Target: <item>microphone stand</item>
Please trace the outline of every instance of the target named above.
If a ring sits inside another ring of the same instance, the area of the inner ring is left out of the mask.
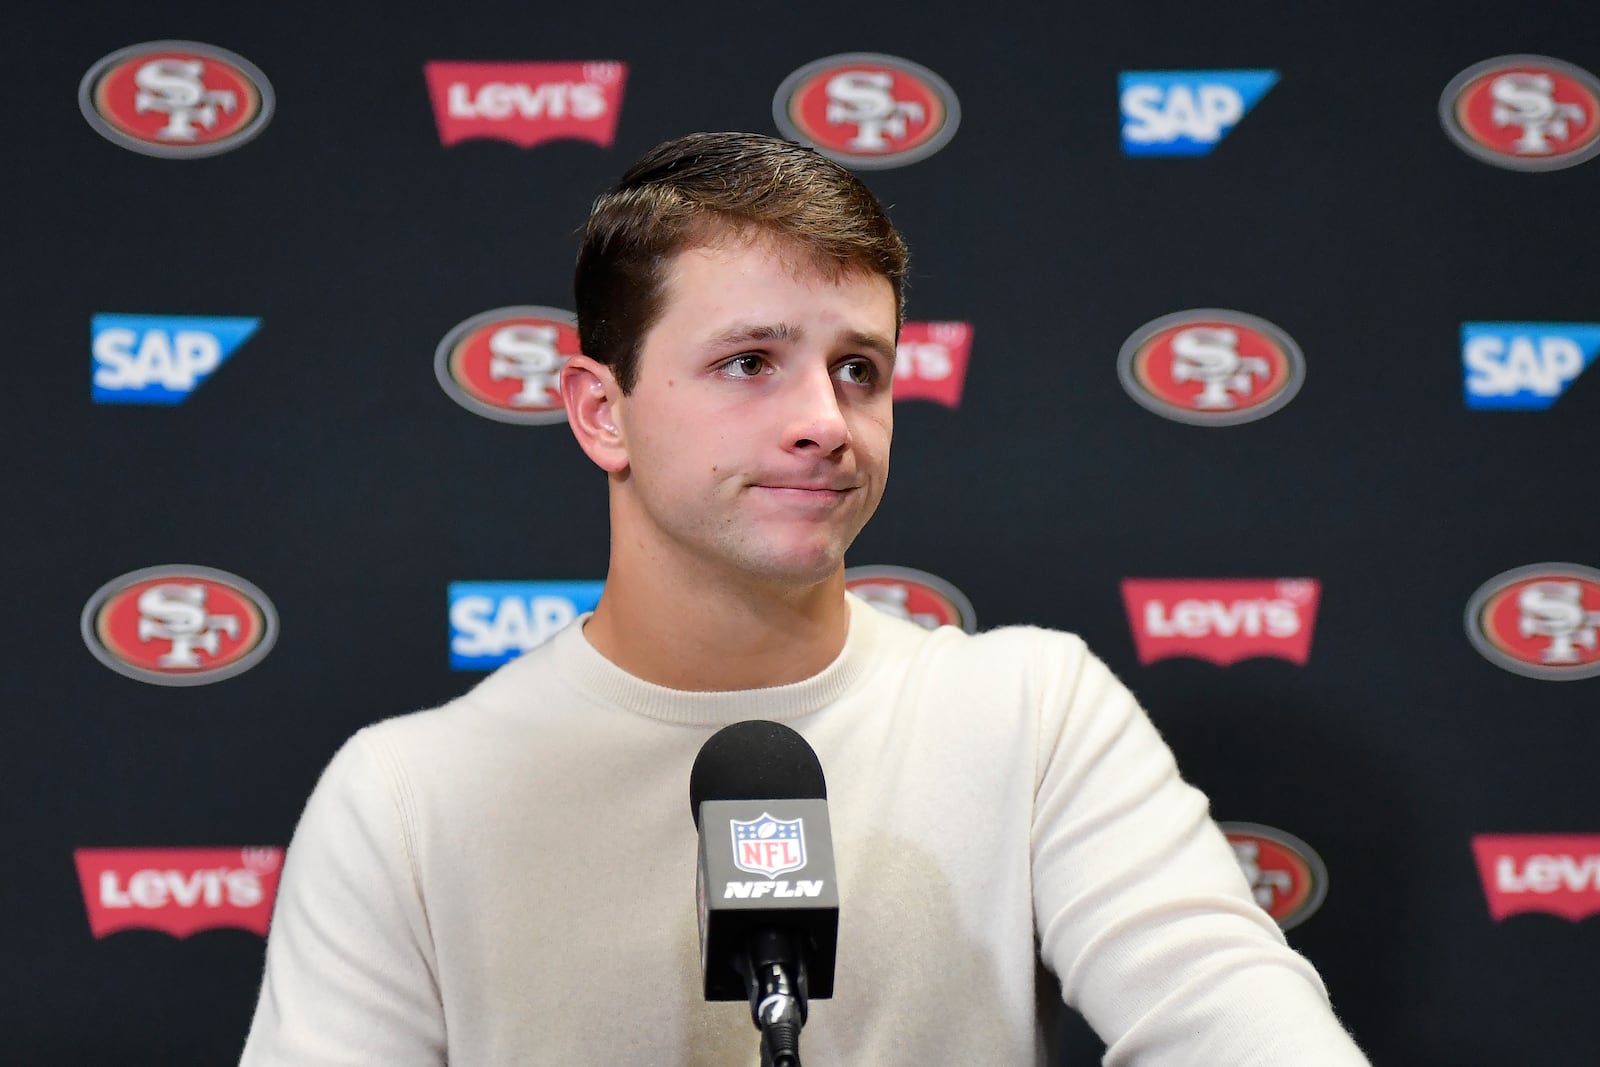
[[[768,930],[751,934],[747,940],[745,954],[736,961],[736,968],[744,976],[749,994],[753,1021],[761,1034],[761,1067],[801,1067],[799,1052],[800,1032],[808,1016],[808,993],[805,963],[790,933]]]

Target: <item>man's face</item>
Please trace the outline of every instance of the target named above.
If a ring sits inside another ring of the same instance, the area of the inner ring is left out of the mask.
[[[689,249],[677,255],[665,275],[663,313],[642,342],[635,389],[612,404],[627,454],[627,471],[617,489],[626,497],[613,537],[630,538],[658,565],[734,572],[744,577],[789,584],[813,584],[831,576],[880,500],[888,471],[896,302],[890,282],[880,275],[854,271],[832,281],[807,266],[801,252],[781,241],[757,239]]]

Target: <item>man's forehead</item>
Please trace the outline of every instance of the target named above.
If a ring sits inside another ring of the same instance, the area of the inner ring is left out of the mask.
[[[694,319],[690,332],[709,343],[800,342],[809,336],[830,335],[831,340],[847,339],[849,344],[892,354],[899,330],[892,287],[887,278],[865,268],[826,271],[813,263],[797,266],[775,249],[775,256],[794,280],[806,285],[830,286],[838,283],[877,279],[881,283],[884,317],[880,324],[876,310],[862,318],[854,314],[830,327],[815,323],[816,329],[808,329],[809,313],[785,299],[783,311],[776,306],[748,307],[720,299],[726,279],[702,276],[687,282],[681,267],[686,257],[712,263],[730,262],[751,246],[697,246],[678,252],[662,280],[662,312],[670,314],[673,305],[681,302]],[[767,304],[758,296],[757,304]],[[700,273],[691,267],[689,273]]]
[[[670,281],[678,274],[677,268],[686,256],[695,255],[717,259],[724,257],[732,258],[752,249],[768,252],[787,267],[795,278],[833,283],[848,278],[880,278],[893,289],[888,277],[862,262],[839,259],[822,252],[800,239],[758,226],[737,226],[725,223],[707,223],[691,233],[688,240],[667,260],[663,281]]]

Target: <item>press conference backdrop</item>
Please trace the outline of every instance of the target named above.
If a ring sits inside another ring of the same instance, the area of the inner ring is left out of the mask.
[[[0,674],[9,866],[0,1059],[17,1064],[224,1064],[237,1055],[253,1004],[281,853],[318,771],[362,724],[447,700],[593,603],[608,555],[604,480],[576,448],[547,387],[575,344],[570,315],[575,233],[592,198],[650,145],[693,130],[768,130],[816,144],[859,171],[909,238],[915,258],[897,376],[895,474],[879,513],[850,554],[852,585],[885,610],[973,629],[1028,622],[1080,632],[1135,691],[1225,825],[1259,897],[1324,975],[1341,1015],[1380,1064],[1600,1063],[1595,1009],[1600,899],[1600,538],[1596,534],[1600,214],[1600,9],[1591,4],[706,5],[695,8],[467,3],[294,14],[266,5],[76,3],[15,11],[0,44],[10,76],[7,224],[9,668]],[[1058,1062],[1094,1063],[1102,1046],[1068,1014]]]

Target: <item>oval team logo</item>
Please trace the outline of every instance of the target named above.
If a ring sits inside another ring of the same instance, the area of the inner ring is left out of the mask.
[[[1119,376],[1128,395],[1147,409],[1172,420],[1202,426],[1234,425],[1264,418],[1285,406],[1298,392],[1304,380],[1305,362],[1299,347],[1287,333],[1268,321],[1235,311],[1219,309],[1198,309],[1168,314],[1143,325],[1122,345],[1118,362]]]
[[[1326,897],[1328,882],[1327,868],[1321,858],[1305,842],[1283,831],[1257,824],[1241,822],[1224,822],[1219,825],[1233,848],[1257,903],[1285,930],[1301,924],[1318,909]]]
[[[1600,79],[1587,71],[1563,61],[1536,55],[1509,55],[1480,62],[1457,75],[1445,88],[1439,104],[1441,121],[1447,133],[1471,156],[1508,169],[1543,171],[1573,166],[1600,154]]]
[[[1600,676],[1600,570],[1571,564],[1550,562],[1517,568],[1498,575],[1481,586],[1469,600],[1465,620],[1468,637],[1480,654],[1507,671],[1542,680],[1574,680]]]
[[[572,312],[540,306],[509,306],[481,313],[455,326],[438,345],[435,357],[436,376],[447,394],[471,412],[497,421],[521,424],[545,424],[563,422],[567,416],[559,390],[560,373],[567,360],[579,352],[576,318]]]
[[[97,590],[82,610],[81,633],[91,653],[110,669],[145,683],[173,686],[192,686],[212,683],[242,673],[263,659],[276,641],[278,625],[272,603],[258,588],[236,575],[202,566],[169,565],[143,569],[118,577]]]
[[[847,568],[845,575],[847,589],[884,613],[913,622],[929,630],[945,625],[956,626],[971,634],[976,632],[975,612],[969,599],[948,581],[923,571],[895,566],[863,566]]]
[[[209,157],[238,147],[259,134],[273,114],[274,94],[264,74],[248,61],[232,52],[197,42],[167,40],[131,46],[108,55],[92,66],[80,83],[79,100],[83,114],[93,128],[114,143],[143,154],[167,158]]]
[[[960,110],[956,94],[944,80],[929,69],[897,57],[873,53],[847,53],[821,58],[791,73],[778,87],[772,104],[775,123],[786,137],[813,145],[821,153],[847,166],[865,169],[893,168],[915,162],[934,154],[952,139],[959,124]]]

